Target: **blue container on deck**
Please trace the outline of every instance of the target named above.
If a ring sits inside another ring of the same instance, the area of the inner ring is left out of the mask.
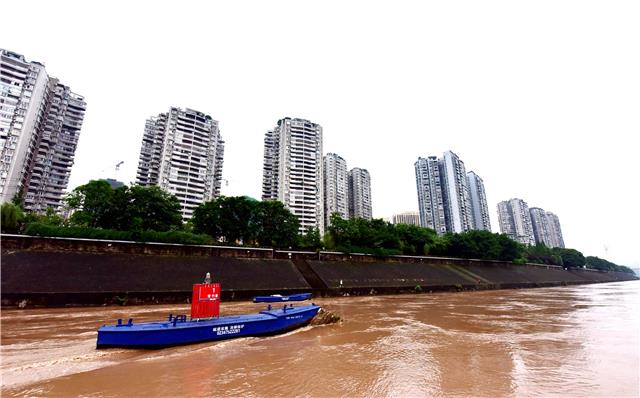
[[[286,332],[303,326],[309,323],[319,311],[320,307],[314,304],[295,307],[287,302],[306,300],[310,298],[310,293],[287,296],[261,296],[254,298],[254,302],[286,302],[281,307],[273,308],[270,303],[267,309],[255,314],[217,317],[217,307],[214,314],[204,314],[212,317],[202,317],[202,302],[192,302],[192,310],[197,307],[201,317],[187,319],[186,315],[169,316],[166,321],[143,323],[134,323],[131,318],[125,323],[121,319],[114,325],[104,325],[98,329],[97,348],[117,347],[138,348],[156,348],[249,336],[258,336],[271,335]],[[195,284],[194,289],[194,297],[196,297],[196,289],[202,290],[202,285]]]

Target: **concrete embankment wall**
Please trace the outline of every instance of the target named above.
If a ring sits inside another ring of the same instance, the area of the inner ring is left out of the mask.
[[[196,246],[47,238],[2,235],[1,292],[3,306],[28,305],[111,304],[163,302],[185,302],[191,297],[191,284],[200,282],[206,272],[210,272],[223,287],[223,299],[245,299],[257,294],[290,293],[312,290],[317,295],[395,293],[419,290],[424,291],[531,287],[619,281],[637,279],[630,274],[579,270],[565,270],[560,267],[514,264],[501,262],[423,257],[378,257],[324,252],[316,253],[205,246]]]
[[[470,264],[463,261],[452,261],[447,264],[433,264],[427,261],[421,263],[359,262],[332,262],[311,260],[310,265],[328,286],[333,289],[356,289],[362,292],[371,289],[380,292],[396,290],[415,290],[418,285],[421,290],[449,290],[453,287],[458,290],[471,289],[520,288],[634,280],[633,276],[625,273],[599,272],[580,270],[565,270],[560,267],[550,267],[531,265],[516,265],[508,263],[486,262],[474,262]]]
[[[29,251],[2,254],[2,304],[7,305],[27,299],[35,305],[93,304],[133,302],[183,302],[190,297],[192,284],[201,283],[206,273],[210,272],[223,287],[225,298],[245,298],[257,293],[275,291],[285,293],[309,291],[310,287],[291,261],[285,260],[215,257],[143,255],[108,253],[74,253]]]

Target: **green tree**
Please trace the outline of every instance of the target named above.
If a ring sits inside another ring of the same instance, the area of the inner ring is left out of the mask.
[[[452,234],[444,234],[436,237],[435,241],[430,249],[429,254],[437,256],[449,256],[451,244],[450,237],[451,239]]]
[[[539,243],[534,246],[527,247],[527,260],[532,263],[546,264],[551,265],[562,265],[562,259],[559,255],[554,253],[552,250],[542,243]]]
[[[300,224],[298,218],[280,202],[275,200],[256,202],[255,211],[255,215],[253,218],[255,235],[257,243],[262,246],[281,248],[295,247],[298,242],[298,232]]]
[[[342,219],[339,213],[333,213],[330,218],[330,224],[328,228],[328,232],[332,238],[330,240],[333,244],[335,249],[346,252],[368,251],[365,249],[375,247],[375,242],[376,238],[372,229],[369,221],[361,218],[349,219]]]
[[[320,236],[319,229],[314,227],[307,229],[304,234],[300,234],[298,237],[298,248],[305,250],[320,250],[323,246],[323,242]]]
[[[214,199],[198,206],[194,211],[190,222],[193,227],[194,232],[207,234],[216,239],[222,238],[223,234],[220,221],[221,215],[220,205],[216,199]]]
[[[66,225],[67,223],[65,219],[59,215],[55,213],[55,210],[53,208],[49,207],[44,215],[40,215],[34,212],[26,212],[23,223],[27,226],[33,223],[38,223],[44,225],[59,227]]]
[[[372,246],[375,250],[374,253],[384,254],[393,252],[399,254],[401,253],[401,243],[399,235],[394,225],[381,219],[374,219],[370,220],[360,219],[355,220],[361,220],[361,225],[369,229],[369,233],[373,238]],[[360,242],[360,246],[366,247],[367,240]]]
[[[434,230],[413,225],[403,224],[395,225],[395,229],[398,234],[403,254],[410,255],[425,255],[429,253],[430,249],[434,244],[437,238],[437,234]]]
[[[513,240],[506,235],[502,234],[496,234],[486,231],[473,230],[458,234],[449,233],[437,238],[432,250],[432,254],[442,256],[506,261],[523,260],[525,249],[523,245]]]
[[[348,219],[349,220],[342,219],[338,213],[334,213],[331,217],[331,221],[327,232],[328,236],[324,241],[330,248],[345,252],[356,252],[371,253],[380,255],[389,254],[399,254],[401,246],[399,235],[393,225],[380,219],[368,220],[360,218]]]
[[[586,266],[589,268],[596,269],[604,271],[614,271],[618,272],[635,273],[631,269],[625,266],[619,265],[604,259],[594,256],[587,256],[585,260],[586,260]]]
[[[65,198],[66,206],[74,212],[70,220],[72,224],[82,226],[108,228],[112,223],[111,218],[113,215],[112,203],[114,192],[109,183],[103,180],[93,180],[88,183],[76,188]]]
[[[587,256],[585,260],[588,268],[596,269],[606,271],[610,271],[608,270],[615,271],[618,266],[613,263],[601,258],[593,256]]]
[[[552,251],[553,253],[558,255],[562,258],[562,262],[563,266],[568,268],[577,267],[581,267],[586,264],[586,260],[583,254],[577,250],[573,249],[565,248],[553,248]]]
[[[335,212],[330,215],[330,224],[327,229],[328,239],[325,239],[330,248],[335,249],[342,247],[346,245],[350,245],[350,238],[346,235],[351,235],[352,231],[348,231],[349,227],[347,220],[341,218],[340,213]]]
[[[65,199],[67,207],[75,211],[70,220],[73,225],[125,231],[135,231],[139,232],[148,230],[165,231],[182,229],[181,207],[177,198],[156,186],[147,187],[137,186],[128,187],[123,185],[114,190],[105,180],[94,180],[73,190]]]
[[[20,231],[24,217],[22,210],[19,206],[9,202],[5,202],[0,208],[0,221],[1,231],[7,233],[16,233]]]
[[[626,266],[621,265],[617,266],[619,267],[617,271],[620,272],[631,273],[629,274],[635,275],[635,272],[630,268]]]
[[[25,188],[20,188],[22,189],[14,195],[11,201],[11,203],[12,203],[22,209],[24,209],[24,200],[22,192],[23,191],[21,190]]]
[[[483,259],[495,259],[500,256],[501,248],[500,243],[495,235],[488,231],[473,230],[458,234],[453,234],[450,238],[451,246],[449,255],[456,257]]]
[[[160,232],[174,230],[182,230],[182,224],[181,206],[179,200],[173,195],[164,191],[158,186],[143,187],[135,185],[131,187],[120,187],[115,191],[113,201],[113,219],[119,220],[119,229],[123,230],[140,231],[144,231],[151,230]]]
[[[245,196],[229,197],[222,196],[211,201],[204,203],[196,208],[193,215],[192,222],[195,232],[200,233],[205,233],[228,244],[234,244],[240,241],[245,244],[250,244],[255,240],[256,230],[256,208],[258,202]]]
[[[522,260],[525,254],[525,246],[522,244],[512,239],[505,234],[495,234],[500,250],[496,260],[507,261],[511,261]]]
[[[56,213],[54,209],[50,207],[48,207],[45,214],[41,217],[40,222],[41,222],[48,225],[58,226],[62,226],[66,223],[63,217]]]
[[[111,193],[107,210],[105,215],[101,221],[99,227],[106,229],[110,229],[122,231],[142,231],[142,220],[138,219],[132,219],[136,217],[130,213],[130,192],[129,187],[123,185],[113,189]]]

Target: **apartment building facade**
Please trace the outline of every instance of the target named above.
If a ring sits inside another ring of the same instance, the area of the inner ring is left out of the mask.
[[[58,212],[62,211],[63,197],[67,188],[86,108],[86,103],[83,97],[75,93],[56,78],[48,76],[43,63],[26,61],[25,56],[0,48],[0,203],[9,202],[16,196],[23,202],[25,209],[39,213],[45,213],[49,207]]]
[[[434,230],[439,234],[443,234],[447,232],[445,217],[445,212],[443,192],[438,159],[434,155],[426,158],[419,157],[414,164],[416,179],[420,225],[425,228],[430,228]]]
[[[490,219],[484,184],[483,180],[477,174],[472,171],[467,173],[467,180],[469,192],[469,196],[471,205],[471,228],[477,230],[484,230],[491,231]]]
[[[320,125],[305,119],[287,117],[278,121],[276,126],[265,134],[264,144],[262,200],[280,200],[300,221],[300,232],[304,233],[311,228],[317,228],[323,236],[325,222],[324,179],[322,149],[322,143],[323,131]]]
[[[419,212],[403,212],[405,213],[393,214],[391,220],[392,224],[400,224],[413,225],[420,226],[420,217]]]
[[[464,162],[452,151],[445,151],[443,156],[439,161],[439,165],[443,194],[446,226],[448,232],[460,233],[473,229],[472,225],[471,204]]]
[[[327,153],[323,159],[323,176],[324,198],[325,228],[329,226],[330,222],[330,218],[333,213],[338,213],[344,219],[349,218],[349,197],[347,163],[342,157],[334,153]]]
[[[563,239],[558,216],[541,208],[532,208],[529,209],[534,237],[536,243],[541,243],[550,248],[558,247],[565,248]]]
[[[371,220],[372,216],[371,180],[368,170],[360,168],[353,168],[348,173],[349,215],[350,218],[361,218]]]
[[[506,234],[515,240],[521,243],[531,245],[535,244],[535,241],[530,213],[527,203],[523,199],[513,198],[507,201],[498,202],[498,216],[501,233]]]
[[[224,142],[220,133],[218,122],[208,115],[196,110],[171,107],[168,112],[149,118],[145,124],[136,179],[136,183],[142,186],[156,185],[177,197],[182,207],[182,216],[185,221],[191,218],[196,207],[219,196],[221,187],[224,155]]]

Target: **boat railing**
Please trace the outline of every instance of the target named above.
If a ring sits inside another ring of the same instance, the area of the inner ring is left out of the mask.
[[[169,322],[171,322],[175,327],[178,322],[183,323],[183,322],[187,322],[187,315],[179,315],[173,316],[171,313],[169,316]]]
[[[125,324],[123,323],[121,318],[117,320],[116,328],[117,327],[122,327],[129,326],[129,327],[133,325],[133,319],[131,318],[129,318],[127,324]]]

